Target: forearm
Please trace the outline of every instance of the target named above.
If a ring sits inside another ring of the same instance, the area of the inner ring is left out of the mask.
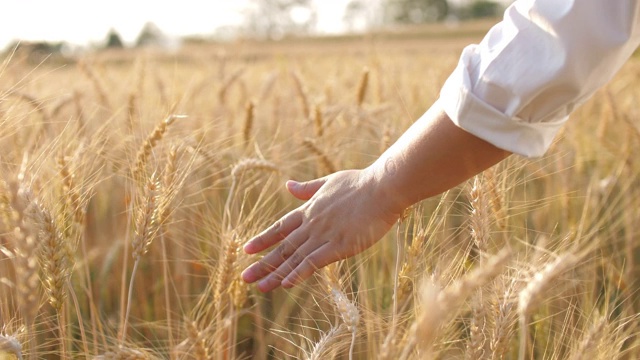
[[[436,102],[423,116],[419,119],[373,164],[366,170],[371,173],[376,189],[382,197],[389,201],[391,213],[399,213],[405,208],[419,201],[441,193],[457,185],[509,156],[510,152],[500,149],[485,141],[459,128],[453,123]]]

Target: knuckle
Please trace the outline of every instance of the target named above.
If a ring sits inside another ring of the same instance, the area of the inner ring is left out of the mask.
[[[280,233],[282,230],[283,225],[283,221],[284,220],[280,219],[273,223],[272,227],[272,231],[277,232],[275,233]]]
[[[290,257],[293,251],[291,246],[288,243],[284,242],[277,247],[277,252],[281,258],[285,259]]]
[[[305,258],[306,257],[298,252],[296,252],[291,255],[291,260],[294,265],[294,266],[300,264],[304,261]]]

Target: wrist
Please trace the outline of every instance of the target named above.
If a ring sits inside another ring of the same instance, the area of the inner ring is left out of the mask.
[[[406,189],[398,185],[399,169],[393,159],[388,159],[380,158],[375,162],[364,170],[365,176],[370,184],[371,188],[372,198],[376,199],[384,212],[396,219],[401,217],[406,208],[410,207],[413,203],[409,198]]]

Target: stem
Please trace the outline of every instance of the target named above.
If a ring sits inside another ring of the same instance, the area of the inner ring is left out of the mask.
[[[60,345],[60,358],[65,360],[67,352],[66,345],[66,334],[64,322],[64,317],[62,311],[62,307],[57,313],[57,318],[59,335]]]
[[[128,266],[128,252],[130,231],[126,231],[125,240],[123,248],[123,262],[121,282],[121,289],[120,300],[121,308],[120,310],[122,327],[120,331],[120,335],[121,343],[124,339],[124,335],[127,321],[125,313],[128,314],[128,305],[126,305],[127,309],[123,308],[127,302],[125,300],[127,296],[126,289],[127,274],[126,270]],[[136,192],[132,192],[129,199],[129,203],[127,211],[127,226],[130,226],[132,220],[133,206],[133,201],[135,193]]]
[[[126,303],[126,307],[125,316],[122,324],[121,337],[120,342],[122,346],[126,340],[127,325],[130,312],[132,297],[134,281],[138,266],[140,257],[136,257],[133,268],[129,285],[129,289]]]
[[[93,335],[93,349],[94,353],[98,353],[98,345],[96,340],[97,328],[96,319],[97,317],[93,306],[89,306],[89,310],[91,322],[91,326]],[[86,281],[87,291],[86,289],[89,304],[94,304],[92,285],[91,277],[88,260],[85,264],[84,269]],[[84,220],[81,229],[81,235],[80,244],[84,259],[89,259],[88,254],[86,248],[86,238]]]
[[[76,294],[71,284],[69,279],[67,279],[66,285],[74,303],[75,308],[82,340],[83,348],[85,356],[89,356],[88,342],[87,341],[83,320]]]
[[[522,313],[519,319],[520,325],[520,339],[519,352],[518,359],[521,360],[525,360],[526,356],[526,349],[528,334],[528,330],[526,322],[526,314]]]
[[[354,331],[352,333],[352,339],[349,352],[349,360],[353,360],[353,355],[355,344],[356,337],[356,333],[355,328]]]
[[[166,312],[169,342],[170,349],[174,349],[174,341],[172,328],[171,305],[170,299],[169,286],[171,282],[169,278],[168,262],[166,245],[165,243],[164,232],[161,231],[160,238],[161,243],[162,247],[163,265],[164,288],[165,304],[165,308]],[[170,357],[172,359],[175,357],[172,351]]]

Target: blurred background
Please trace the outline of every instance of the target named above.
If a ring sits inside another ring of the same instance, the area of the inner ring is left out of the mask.
[[[137,47],[152,45],[174,50],[186,42],[227,42],[242,39],[279,40],[296,37],[340,36],[383,31],[392,31],[416,25],[440,22],[452,26],[468,20],[482,18],[499,18],[507,5],[513,1],[503,0],[353,0],[349,1],[333,0],[260,0],[220,1],[127,1],[123,0],[101,1],[62,0],[53,2],[45,0],[4,2],[0,19],[0,49],[14,49],[18,43],[36,43],[49,53],[60,52],[72,53],[105,48]]]

